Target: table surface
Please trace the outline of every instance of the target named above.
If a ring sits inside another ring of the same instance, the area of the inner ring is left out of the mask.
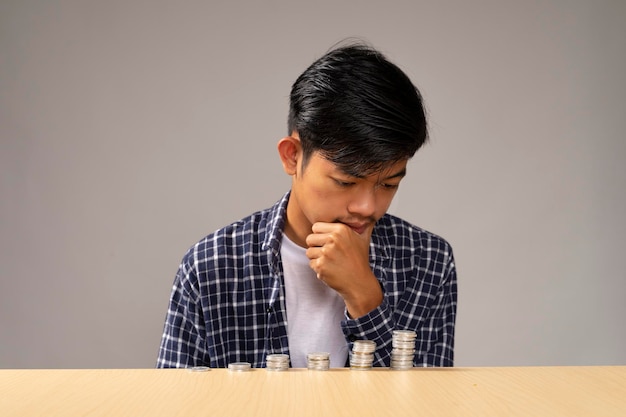
[[[227,416],[414,416],[568,416],[626,416],[626,366],[589,367],[428,368],[416,368],[405,371],[376,368],[365,372],[345,368],[319,372],[299,368],[277,373],[256,368],[248,372],[235,372],[220,368],[198,373],[183,369],[105,369],[83,370],[0,370],[0,416],[193,416],[204,415]]]

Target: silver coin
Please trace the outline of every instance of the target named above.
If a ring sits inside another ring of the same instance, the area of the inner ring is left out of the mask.
[[[312,360],[328,360],[330,357],[330,353],[326,352],[314,352],[312,353],[308,353],[307,355],[307,359]]]
[[[392,333],[393,336],[396,336],[400,338],[416,338],[416,332],[411,330],[394,330]]]
[[[266,358],[267,361],[274,360],[280,361],[289,360],[289,355],[285,354],[268,354]]]
[[[359,369],[372,369],[372,363],[357,363],[351,362],[350,364],[350,368]]]
[[[374,341],[366,340],[357,340],[353,343],[353,347],[352,351],[355,352],[374,352],[376,349],[376,344]]]
[[[210,368],[206,366],[193,366],[195,367],[186,368],[191,372],[205,372],[210,370]]]

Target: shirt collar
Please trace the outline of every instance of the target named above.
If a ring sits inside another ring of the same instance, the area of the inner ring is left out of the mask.
[[[290,192],[287,192],[281,199],[269,209],[266,232],[262,247],[263,250],[271,250],[276,257],[280,251],[280,246],[285,225],[286,211],[287,205],[289,200]]]

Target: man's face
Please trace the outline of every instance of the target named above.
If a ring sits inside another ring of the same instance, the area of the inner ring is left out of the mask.
[[[310,234],[312,225],[317,222],[339,222],[347,225],[360,234],[370,225],[374,223],[387,212],[401,180],[406,172],[407,161],[403,160],[389,165],[372,175],[357,177],[347,174],[315,151],[302,170],[302,155],[300,151],[295,174],[292,177],[292,186],[291,195],[287,210],[287,224],[285,230],[289,238],[302,246],[306,246],[305,242],[306,236]]]

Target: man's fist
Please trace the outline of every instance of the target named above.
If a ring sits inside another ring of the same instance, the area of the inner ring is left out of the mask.
[[[382,290],[369,265],[369,246],[374,223],[359,224],[327,223],[317,222],[312,227],[312,233],[305,239],[308,246],[306,254],[310,261],[310,265],[320,279],[336,291],[343,297],[351,317],[360,317],[378,306],[382,301]]]

